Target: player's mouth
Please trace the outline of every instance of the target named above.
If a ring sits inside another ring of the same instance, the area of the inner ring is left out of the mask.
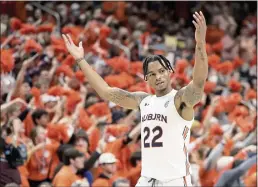
[[[165,83],[163,82],[158,82],[157,81],[156,86],[163,85]]]

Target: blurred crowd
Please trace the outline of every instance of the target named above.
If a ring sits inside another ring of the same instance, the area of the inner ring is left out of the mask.
[[[88,83],[86,78],[66,49],[60,33],[69,33],[76,44],[82,41],[86,54],[85,58],[95,71],[99,73],[110,86],[117,87],[131,91],[144,91],[153,94],[153,89],[148,86],[143,79],[142,62],[145,57],[151,54],[162,54],[169,59],[176,71],[170,76],[173,89],[179,89],[190,83],[194,62],[195,41],[191,15],[196,11],[203,10],[208,25],[206,41],[209,66],[209,75],[205,87],[205,93],[201,102],[195,106],[195,120],[191,129],[191,141],[188,147],[192,172],[192,182],[194,186],[256,186],[257,181],[257,138],[257,76],[256,72],[257,66],[257,15],[256,2],[122,2],[46,2],[1,2],[1,130],[0,153],[0,186],[27,186],[36,187],[87,186],[98,187],[109,186],[118,187],[135,186],[140,175],[141,168],[140,117],[139,111],[126,110],[112,103],[101,99]]]

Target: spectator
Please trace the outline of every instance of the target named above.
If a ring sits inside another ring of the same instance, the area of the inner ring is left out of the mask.
[[[36,127],[32,129],[31,134],[31,138],[34,145],[36,146],[43,143],[43,149],[38,150],[30,157],[28,161],[27,166],[29,173],[28,179],[31,186],[37,186],[43,182],[47,182],[51,181],[52,175],[54,169],[53,167],[57,165],[56,160],[55,162],[56,155],[57,157],[56,152],[59,146],[59,142],[54,142],[47,139],[46,138],[46,134],[42,128],[36,128]]]
[[[2,138],[0,138],[0,185],[3,186],[8,185],[6,186],[11,186],[11,184],[20,185],[21,183],[21,179],[20,174],[17,168],[13,167],[10,166],[10,164],[6,158],[5,153],[6,149],[5,151],[6,144],[4,139]]]
[[[114,177],[117,169],[116,166],[117,159],[115,157],[112,153],[104,153],[100,156],[99,160],[99,164],[102,169],[103,170],[101,174],[97,177],[92,186],[95,187],[107,186],[111,186],[112,184],[112,180],[115,180],[111,177]]]
[[[69,148],[65,151],[64,155],[65,157],[64,161],[65,167],[64,165],[61,169],[56,175],[53,181],[53,185],[57,187],[70,186],[71,186],[78,181],[81,181],[86,182],[86,180],[81,178],[78,176],[76,174],[78,170],[83,168],[84,166],[84,154],[80,152],[74,148]]]
[[[215,185],[215,187],[232,186],[239,186],[243,185],[243,183],[240,178],[247,170],[253,166],[253,164],[257,163],[257,157],[256,155],[250,158],[238,165],[234,164],[233,168],[229,171],[225,171],[219,179],[219,180]]]

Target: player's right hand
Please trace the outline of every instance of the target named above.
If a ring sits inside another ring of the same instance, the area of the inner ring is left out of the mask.
[[[73,42],[69,34],[62,34],[62,36],[65,42],[66,47],[69,52],[75,59],[75,60],[79,59],[84,58],[84,50],[82,46],[82,42],[79,43],[79,46],[76,46]]]

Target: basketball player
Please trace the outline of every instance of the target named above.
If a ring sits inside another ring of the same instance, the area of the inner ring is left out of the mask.
[[[170,79],[170,74],[174,72],[170,62],[164,57],[160,55],[155,55],[148,57],[144,60],[143,67],[144,77],[150,86],[155,89],[155,95],[150,95],[143,92],[128,92],[119,88],[111,87],[96,73],[84,59],[84,50],[80,41],[79,47],[76,46],[69,35],[63,35],[66,46],[68,50],[75,59],[87,78],[92,87],[96,90],[100,97],[115,103],[120,106],[130,109],[135,109],[140,108],[141,113],[142,155],[142,169],[141,176],[136,186],[191,186],[190,175],[190,165],[188,160],[188,156],[186,148],[189,142],[191,125],[194,118],[194,111],[193,107],[201,100],[208,71],[208,66],[205,37],[206,37],[206,23],[202,12],[195,12],[193,23],[196,29],[195,34],[196,43],[195,56],[195,63],[193,71],[193,80],[185,87],[177,91],[172,89]]]

